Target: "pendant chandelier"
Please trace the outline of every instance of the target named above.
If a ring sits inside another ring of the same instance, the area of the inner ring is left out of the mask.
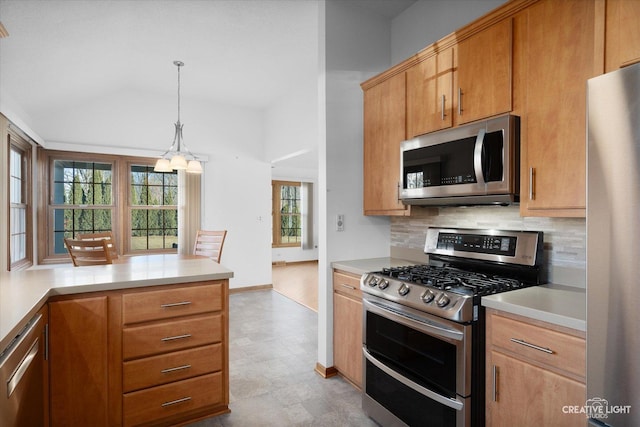
[[[155,164],[154,171],[159,172],[171,172],[175,170],[184,170],[188,173],[198,174],[202,173],[202,166],[196,157],[187,147],[183,140],[182,133],[183,124],[180,121],[180,68],[185,64],[179,60],[172,63],[177,66],[178,72],[178,118],[175,124],[175,134],[173,142],[169,149],[162,154]]]

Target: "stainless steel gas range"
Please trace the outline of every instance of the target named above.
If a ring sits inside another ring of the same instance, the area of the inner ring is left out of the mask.
[[[475,427],[484,425],[485,368],[484,363],[484,312],[479,302],[483,296],[540,284],[542,280],[543,232],[429,228],[426,234],[425,253],[429,254],[429,263],[387,269],[362,275],[360,286],[363,292],[363,353],[364,363],[363,408],[368,415],[383,426]]]

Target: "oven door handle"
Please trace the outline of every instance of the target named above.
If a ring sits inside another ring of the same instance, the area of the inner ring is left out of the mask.
[[[435,401],[448,407],[459,411],[464,408],[464,402],[443,396],[416,383],[399,374],[369,353],[367,349],[363,348],[364,357],[371,363],[391,377],[417,392]]]
[[[448,328],[444,325],[436,324],[438,323],[425,319],[423,320],[406,316],[401,313],[391,310],[380,304],[363,298],[363,303],[367,311],[379,314],[412,328],[417,329],[429,335],[439,338],[447,338],[456,341],[463,341],[464,337],[464,333],[460,331]]]

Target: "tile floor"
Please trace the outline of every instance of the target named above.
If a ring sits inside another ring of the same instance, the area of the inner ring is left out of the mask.
[[[189,427],[205,427],[328,426],[377,426],[362,412],[360,392],[338,376],[325,379],[313,371],[317,360],[317,313],[271,290],[237,293],[230,295],[230,405],[231,413],[194,423]]]

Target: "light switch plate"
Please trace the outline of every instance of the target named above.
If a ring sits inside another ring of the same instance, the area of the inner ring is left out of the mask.
[[[337,215],[336,216],[336,231],[344,231],[344,214],[339,214]]]

